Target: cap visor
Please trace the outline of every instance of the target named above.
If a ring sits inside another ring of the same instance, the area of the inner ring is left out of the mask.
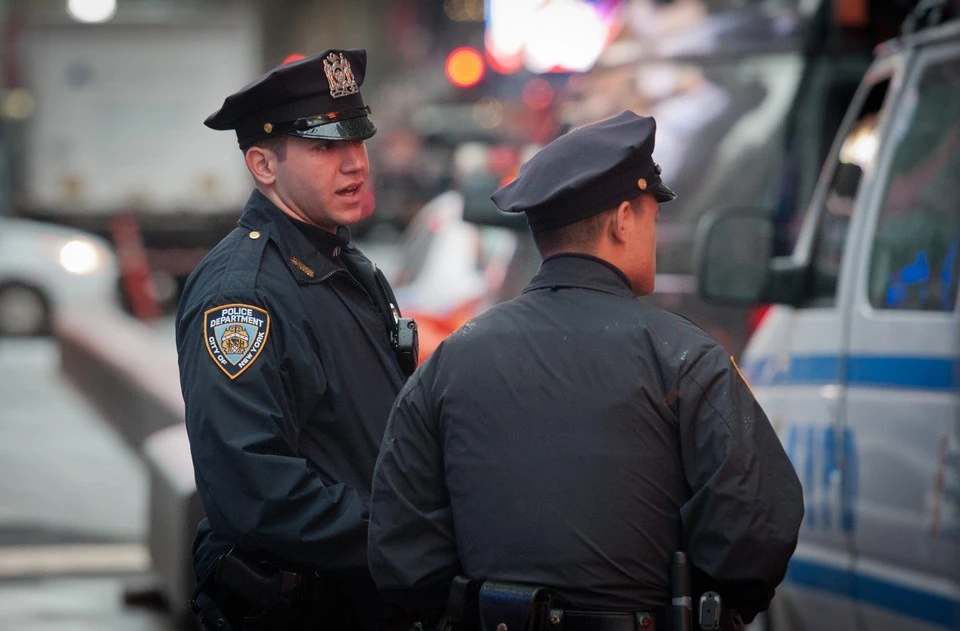
[[[341,140],[365,140],[373,136],[378,131],[369,116],[361,116],[361,117],[343,120],[329,123],[304,130],[296,130],[288,132],[289,135],[312,139]]]
[[[663,203],[675,200],[677,198],[677,194],[671,189],[658,177],[655,182],[651,182],[647,192],[653,194],[658,202]]]

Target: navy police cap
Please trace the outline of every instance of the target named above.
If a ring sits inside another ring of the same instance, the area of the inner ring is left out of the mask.
[[[656,124],[653,118],[640,116],[630,111],[625,111],[617,116],[575,129],[551,142],[522,165],[516,178],[493,194],[492,200],[501,211],[514,213],[525,212],[532,231],[537,232],[563,227],[615,207],[644,193],[652,194],[660,203],[676,199],[676,194],[664,184],[660,176],[661,170],[652,157],[655,141]]]
[[[205,120],[205,126],[218,130],[235,130],[240,148],[245,149],[259,140],[285,134],[309,138],[333,140],[364,140],[374,135],[377,130],[369,116],[370,108],[364,105],[359,89],[365,79],[366,51],[361,49],[331,50],[274,68],[225,99],[221,108]]]

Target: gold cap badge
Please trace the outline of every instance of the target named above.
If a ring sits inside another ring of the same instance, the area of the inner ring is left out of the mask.
[[[265,133],[269,134],[272,133],[273,129],[273,125],[269,122],[264,124],[263,128]]]
[[[645,178],[639,178],[638,182],[638,186],[640,190],[646,190],[647,186],[647,182]]]
[[[342,53],[335,54],[331,52],[324,60],[324,70],[327,77],[330,88],[330,93],[333,98],[338,98],[357,93],[359,89],[354,77],[350,64]]]

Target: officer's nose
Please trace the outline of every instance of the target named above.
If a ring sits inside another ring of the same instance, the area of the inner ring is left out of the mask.
[[[368,163],[367,152],[363,141],[348,141],[344,143],[341,164],[341,171],[345,173],[349,173],[366,170]]]

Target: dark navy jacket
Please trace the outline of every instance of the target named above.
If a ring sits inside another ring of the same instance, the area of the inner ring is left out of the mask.
[[[365,568],[368,507],[372,472],[389,410],[405,379],[391,348],[384,320],[363,289],[338,262],[333,235],[290,220],[260,193],[253,193],[237,226],[198,266],[185,286],[177,319],[177,345],[188,432],[199,494],[207,514],[195,544],[195,568],[200,575],[221,552],[232,545],[291,568],[346,570]]]
[[[570,606],[587,609],[652,610],[670,603],[669,565],[672,551],[685,550],[699,571],[699,588],[718,587],[727,604],[749,618],[767,605],[795,547],[803,510],[800,483],[775,433],[729,355],[710,336],[685,319],[635,299],[625,275],[602,260],[578,255],[559,255],[548,259],[520,297],[490,309],[449,337],[405,385],[391,413],[374,477],[369,547],[372,576],[380,589],[411,614],[434,613],[443,606],[444,586],[455,574],[551,587]]]

